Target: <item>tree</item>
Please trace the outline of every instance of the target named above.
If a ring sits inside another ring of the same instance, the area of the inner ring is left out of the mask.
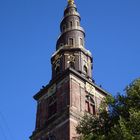
[[[118,95],[114,97],[110,95],[109,94],[103,102],[102,102],[99,110],[99,114],[94,116],[87,114],[82,118],[76,129],[78,133],[82,136],[81,140],[140,140],[140,79],[135,79],[130,85],[126,87],[125,92],[122,96],[122,94],[118,94]]]

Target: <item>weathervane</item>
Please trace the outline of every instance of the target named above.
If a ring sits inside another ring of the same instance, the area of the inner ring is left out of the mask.
[[[68,0],[69,5],[70,4],[74,4],[74,0]]]

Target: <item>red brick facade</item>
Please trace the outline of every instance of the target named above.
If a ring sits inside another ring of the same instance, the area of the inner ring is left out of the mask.
[[[76,73],[70,74],[70,71],[68,75],[67,75],[62,79],[46,89],[42,92],[42,96],[41,97],[38,101],[37,113],[36,122],[36,128],[31,137],[31,140],[42,140],[47,140],[48,137],[55,136],[56,140],[71,140],[76,139],[77,135],[78,136],[75,129],[81,116],[85,114],[86,108],[86,96],[89,95],[92,97],[95,103],[95,110],[98,110],[98,107],[102,99],[106,94],[105,92],[95,85],[92,82],[85,79],[83,79],[82,75],[80,78]],[[89,93],[86,88],[86,84],[88,81],[95,89],[95,93]],[[50,104],[53,105],[54,103],[54,108],[52,107],[51,110],[51,116],[49,113]],[[52,89],[52,88],[53,85],[53,90],[49,90]],[[54,112],[53,109],[55,110]]]

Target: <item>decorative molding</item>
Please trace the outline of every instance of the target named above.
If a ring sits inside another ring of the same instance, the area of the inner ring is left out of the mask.
[[[87,92],[95,96],[95,87],[87,82],[86,83],[85,87]]]
[[[72,75],[70,75],[70,79],[73,80],[79,84],[80,84],[81,87],[84,88],[85,84],[83,81]]]
[[[56,54],[56,56],[54,58],[53,64],[58,63],[59,60],[60,62],[60,58],[62,57],[62,55]]]
[[[53,84],[48,90],[45,95],[40,98],[38,102],[39,102],[43,99],[46,99],[51,96],[56,92],[56,84]]]
[[[67,63],[74,62],[75,62],[75,56],[71,54],[71,55],[68,56],[68,60]]]

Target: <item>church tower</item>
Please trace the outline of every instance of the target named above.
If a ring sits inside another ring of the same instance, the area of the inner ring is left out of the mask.
[[[83,116],[85,112],[89,113],[94,115],[98,113],[98,109],[101,101],[107,94],[102,88],[96,85],[92,79],[93,58],[90,52],[85,47],[85,32],[80,23],[81,19],[80,15],[77,11],[77,8],[73,0],[68,0],[67,6],[64,12],[64,16],[60,24],[60,29],[61,33],[57,41],[56,46],[56,52],[52,56],[51,60],[52,68],[52,78],[48,85],[44,86],[34,97],[37,102],[36,127],[29,140],[77,140],[78,136],[75,129],[81,116]]]

